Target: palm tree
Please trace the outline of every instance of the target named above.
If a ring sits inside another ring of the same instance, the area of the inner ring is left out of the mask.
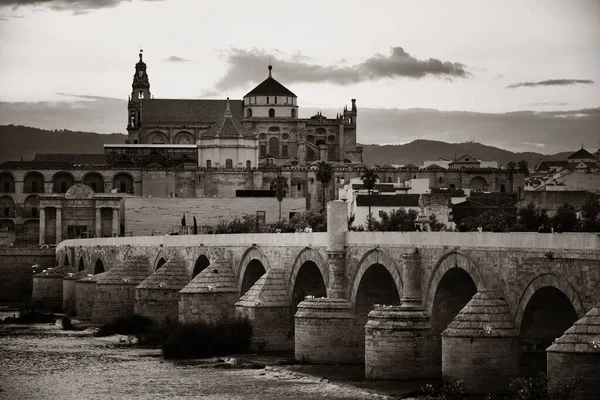
[[[509,173],[510,191],[513,192],[514,190],[514,173],[516,169],[517,165],[515,162],[511,161],[509,162],[508,162],[506,166],[507,170]]]
[[[525,176],[528,176],[529,172],[528,167],[528,162],[525,160],[520,160],[517,165],[517,169],[525,173]]]
[[[373,169],[365,168],[361,177],[364,186],[368,191],[368,221],[367,219],[368,226],[368,230],[371,230],[372,221],[371,210],[371,191],[374,189],[378,179],[378,176]]]
[[[283,176],[279,175],[272,179],[270,185],[272,190],[276,191],[276,195],[279,205],[279,222],[281,222],[281,203],[286,194],[287,189],[288,185],[288,179]]]
[[[316,179],[321,183],[322,187],[322,200],[323,204],[322,209],[322,213],[325,209],[325,188],[328,183],[332,180],[333,174],[333,170],[332,165],[322,160],[317,163]]]

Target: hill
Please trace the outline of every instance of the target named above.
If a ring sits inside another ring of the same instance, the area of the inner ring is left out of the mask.
[[[499,165],[505,165],[510,161],[526,160],[531,168],[541,159],[548,160],[566,159],[573,151],[564,152],[548,155],[532,152],[517,153],[495,147],[473,142],[459,143],[448,143],[440,141],[426,140],[416,140],[402,145],[363,145],[363,158],[365,163],[382,165],[389,163],[406,165],[410,163],[418,165],[425,160],[436,160],[442,158],[453,159],[464,154],[468,154],[484,161],[497,161]]]
[[[119,144],[125,142],[126,136],[122,134],[100,134],[89,132],[77,132],[66,130],[47,130],[17,125],[0,125],[0,162],[9,161],[19,161],[22,156],[24,160],[32,160],[35,153],[103,153],[103,144]]]
[[[448,143],[440,141],[426,140],[414,140],[416,141],[400,145],[363,145],[364,163],[381,165],[386,163],[403,164],[418,164],[425,160],[435,160],[441,158],[452,158],[466,154],[487,161],[497,161],[501,166],[510,161],[526,160],[530,166],[534,166],[540,160],[563,159],[572,153],[571,151],[548,155],[532,152],[516,153],[495,147],[473,142],[459,143]],[[16,161],[22,158],[32,160],[35,153],[103,153],[103,144],[116,144],[125,143],[126,135],[120,134],[100,134],[89,132],[77,132],[66,130],[47,130],[17,125],[2,125],[0,129],[0,162],[9,161]]]

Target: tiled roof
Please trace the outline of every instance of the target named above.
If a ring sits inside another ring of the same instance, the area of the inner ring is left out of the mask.
[[[231,266],[231,262],[215,262],[198,274],[190,283],[180,290],[180,294],[206,293],[229,292],[237,292],[238,290]]]
[[[240,299],[235,306],[256,307],[285,307],[289,306],[289,300],[286,282],[286,275],[284,271],[272,268],[260,277],[257,281]]]
[[[122,263],[111,269],[103,276],[97,280],[97,285],[101,285],[105,284],[110,285],[134,285],[136,286],[145,280],[150,274],[149,260],[143,256],[131,256]]]
[[[453,161],[448,165],[450,165],[458,163],[459,164],[480,164],[480,161],[473,157],[467,154],[465,154]]]
[[[160,268],[154,273],[137,286],[137,289],[166,290],[174,290],[178,291],[185,287],[189,283],[190,279],[189,279],[186,267],[182,262],[173,261],[169,260]]]
[[[71,163],[62,161],[63,162],[53,162],[31,161],[8,161],[0,164],[0,170],[41,170],[48,169],[52,170],[67,169],[73,166]]]
[[[34,155],[34,162],[46,162],[44,163],[53,162],[64,162],[72,164],[106,164],[105,155],[103,154],[70,154],[48,153],[43,153]]]
[[[226,107],[227,100],[207,100],[185,99],[143,99],[141,105],[141,119],[142,125],[147,125],[165,123],[205,123],[210,124],[214,123],[223,117]],[[230,106],[233,117],[240,119],[243,117],[243,100],[230,100]]]
[[[594,155],[593,155],[583,148],[581,148],[581,149],[572,154],[567,158],[570,159],[589,159],[595,161],[596,159]]]
[[[371,206],[373,207],[377,206],[382,207],[418,207],[420,195],[418,194],[397,194],[393,195],[371,195]],[[368,206],[369,202],[369,195],[358,195],[356,199],[357,203],[357,206]]]
[[[570,164],[568,161],[564,160],[556,160],[554,161],[551,160],[547,161],[541,161],[536,167],[536,171],[548,171],[553,167],[559,167],[564,168],[569,164]]]
[[[600,307],[594,307],[572,326],[547,349],[548,352],[590,353],[596,355],[600,354]]]
[[[518,335],[513,323],[511,315],[507,303],[503,297],[501,291],[487,290],[483,289],[476,293],[467,304],[452,321],[441,335],[449,337],[465,337],[469,338],[476,337],[517,337]]]
[[[222,138],[226,137],[237,138],[241,137],[254,139],[254,134],[247,129],[236,119],[234,119],[232,114],[230,111],[229,106],[227,106],[224,115],[205,132],[199,137],[204,138]]]
[[[271,66],[269,66],[269,77],[264,81],[243,97],[254,96],[264,96],[268,95],[287,96],[296,97],[296,95],[285,87],[271,76]]]

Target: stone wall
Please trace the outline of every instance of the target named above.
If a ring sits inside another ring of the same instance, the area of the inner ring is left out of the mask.
[[[582,191],[524,191],[518,203],[518,207],[525,207],[529,202],[533,202],[538,207],[548,210],[548,213],[551,217],[562,204],[567,203],[574,206],[576,211],[581,210],[583,204],[591,198],[594,198],[594,194],[588,191],[580,190]]]
[[[54,249],[46,249],[2,248],[0,251],[0,302],[23,302],[28,301],[31,297],[32,289],[33,265],[37,264],[44,269],[55,266],[55,260]]]

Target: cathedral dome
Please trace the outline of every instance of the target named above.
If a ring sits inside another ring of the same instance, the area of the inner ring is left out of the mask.
[[[272,77],[272,67],[273,66],[269,65],[269,74],[268,78],[261,83],[251,91],[243,97],[258,96],[280,96],[297,97],[296,95]]]

